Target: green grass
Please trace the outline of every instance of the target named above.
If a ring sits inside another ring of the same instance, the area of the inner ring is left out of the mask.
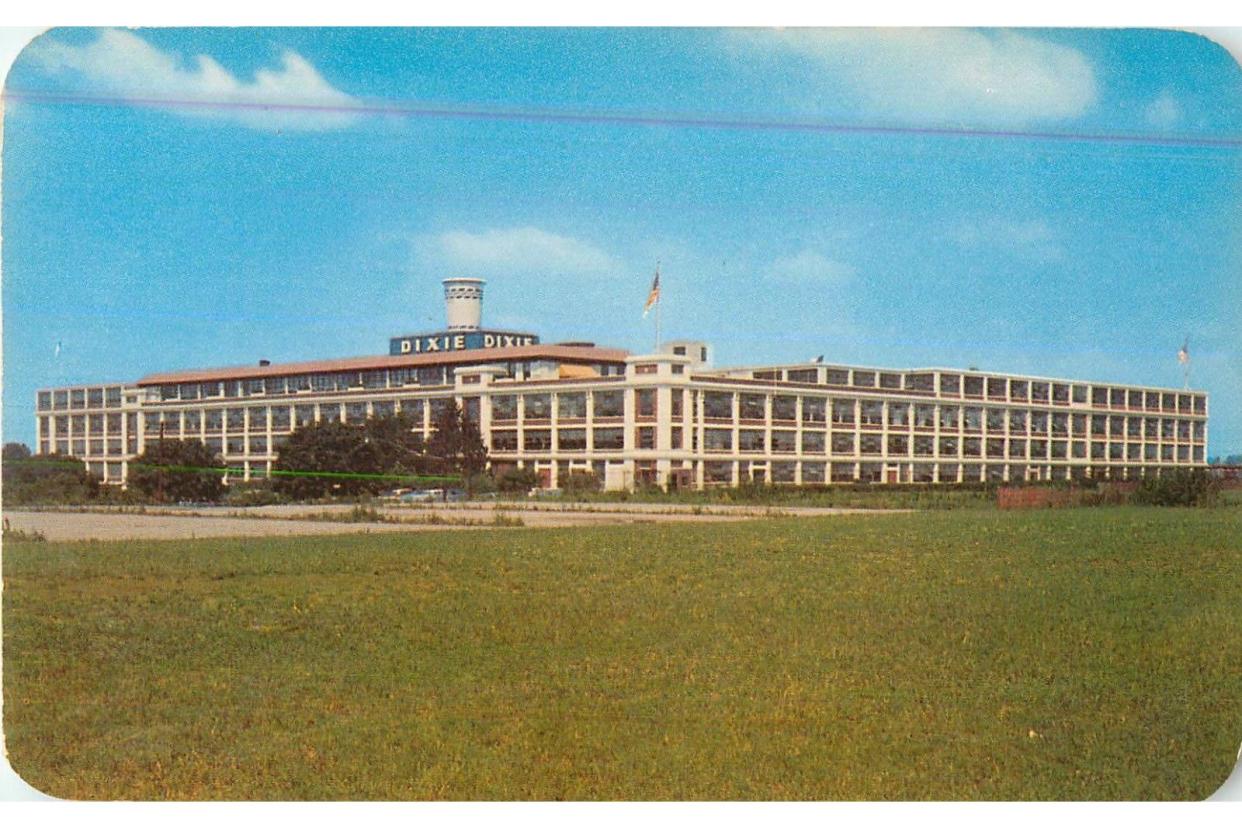
[[[29,782],[52,795],[75,798],[814,799],[1200,799],[1226,779],[1242,736],[1242,511],[1123,508],[1026,512],[976,511],[550,530],[486,531],[168,543],[4,544],[4,724],[12,764]]]

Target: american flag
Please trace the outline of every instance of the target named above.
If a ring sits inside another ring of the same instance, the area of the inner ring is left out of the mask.
[[[1178,360],[1180,364],[1188,364],[1190,357],[1188,346],[1188,338],[1187,338],[1178,353]]]
[[[653,307],[658,303],[660,296],[660,275],[657,267],[651,288],[644,307],[643,316],[645,318]]]

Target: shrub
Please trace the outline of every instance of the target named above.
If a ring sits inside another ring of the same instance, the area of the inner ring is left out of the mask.
[[[524,493],[538,486],[539,478],[533,469],[523,468],[513,468],[505,471],[497,481],[497,486],[500,491],[508,493]]]
[[[600,477],[591,472],[575,471],[567,475],[565,479],[560,481],[561,488],[568,493],[596,492],[602,490],[603,482]]]
[[[1144,505],[1167,506],[1202,506],[1211,505],[1219,497],[1219,484],[1203,469],[1177,469],[1163,473],[1157,477],[1144,478],[1133,494],[1133,502]]]

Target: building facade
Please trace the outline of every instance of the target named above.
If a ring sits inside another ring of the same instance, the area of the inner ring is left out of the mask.
[[[392,338],[388,355],[154,374],[129,384],[77,386],[39,390],[36,399],[37,453],[73,454],[104,482],[124,484],[130,462],[157,439],[199,439],[221,456],[238,479],[266,478],[282,444],[295,429],[322,419],[353,423],[402,411],[414,418],[425,437],[443,406],[458,404],[478,423],[494,469],[533,468],[544,487],[558,487],[572,473],[591,473],[611,490],[651,485],[701,488],[755,482],[776,484],[1009,482],[1084,479],[1135,479],[1171,468],[1205,465],[1208,411],[1206,392],[940,368],[902,370],[814,363],[714,369],[706,342],[669,341],[656,354],[636,355],[587,343],[542,344],[534,334],[481,328],[482,280],[445,279],[448,330]]]

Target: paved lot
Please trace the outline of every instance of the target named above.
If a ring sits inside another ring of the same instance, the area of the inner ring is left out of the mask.
[[[51,541],[191,538],[388,532],[483,528],[516,519],[528,527],[558,527],[610,524],[668,522],[721,522],[776,515],[804,516],[849,513],[876,513],[880,510],[822,509],[777,509],[743,506],[715,506],[701,507],[646,504],[464,503],[381,507],[377,510],[389,520],[372,522],[346,522],[321,519],[323,515],[351,512],[352,505],[286,505],[248,508],[149,508],[142,514],[101,509],[86,511],[46,511],[6,510],[3,514],[12,529],[40,533]]]

